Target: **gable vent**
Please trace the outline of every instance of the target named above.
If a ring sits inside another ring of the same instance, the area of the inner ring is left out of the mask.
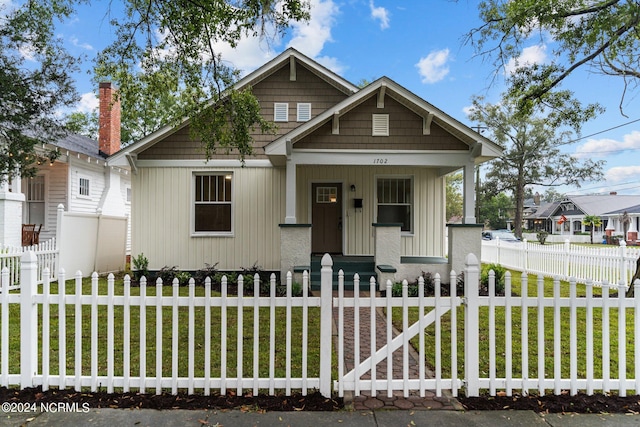
[[[288,103],[274,103],[274,121],[277,122],[287,122],[288,120]]]
[[[311,118],[311,104],[309,103],[298,103],[297,106],[297,121],[300,122],[305,122],[310,120]]]
[[[372,114],[372,136],[389,136],[389,114]]]

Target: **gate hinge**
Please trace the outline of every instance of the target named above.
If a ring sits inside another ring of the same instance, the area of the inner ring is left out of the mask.
[[[467,303],[467,297],[462,297],[460,300],[460,304],[462,305],[466,305]]]

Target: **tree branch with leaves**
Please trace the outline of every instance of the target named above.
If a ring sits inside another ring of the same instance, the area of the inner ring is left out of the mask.
[[[508,63],[522,54],[524,48],[533,43],[551,47],[550,52],[551,60],[545,64],[517,64],[517,68],[509,78],[509,95],[517,99],[520,109],[531,109],[534,104],[545,100],[548,94],[557,89],[562,82],[579,69],[623,77],[625,85],[620,104],[621,112],[625,94],[631,87],[637,87],[640,70],[640,3],[633,0],[584,1],[566,0],[489,0],[481,2],[479,6],[480,16],[484,24],[469,31],[466,36],[466,41],[475,47],[477,54],[492,60],[496,75],[504,72]]]
[[[261,116],[257,101],[250,88],[234,89],[239,73],[221,57],[215,44],[226,43],[234,47],[243,36],[267,37],[281,34],[292,21],[301,21],[309,18],[309,3],[302,0],[243,0],[219,2],[160,0],[128,0],[124,19],[111,21],[117,33],[117,40],[98,55],[95,79],[110,79],[118,85],[123,108],[123,127],[130,129],[130,133],[124,135],[126,144],[165,125],[174,125],[185,119],[189,120],[192,136],[202,142],[207,158],[220,150],[237,154],[241,160],[254,153],[250,130],[258,129],[262,132],[271,132],[275,127]]]

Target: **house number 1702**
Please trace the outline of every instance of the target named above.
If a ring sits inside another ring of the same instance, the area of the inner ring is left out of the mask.
[[[388,159],[386,158],[376,158],[374,159],[373,160],[373,164],[386,164],[388,163]]]

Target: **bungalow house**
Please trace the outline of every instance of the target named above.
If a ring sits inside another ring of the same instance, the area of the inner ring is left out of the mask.
[[[74,216],[77,225],[84,218],[99,214],[105,217],[117,217],[126,221],[130,213],[131,175],[128,167],[112,167],[107,165],[107,157],[120,149],[120,114],[119,105],[112,107],[112,88],[110,83],[100,84],[101,101],[99,141],[76,134],[70,134],[56,142],[37,147],[36,176],[29,178],[14,177],[0,184],[0,213],[2,220],[0,227],[0,243],[5,246],[21,247],[59,237],[58,207],[62,205],[65,216]],[[69,236],[66,243],[77,248],[82,247],[75,234],[80,228],[73,226],[66,229],[65,236]],[[68,270],[74,267],[69,262],[63,265]],[[57,156],[49,156],[54,151]],[[124,258],[120,268],[124,267]],[[130,240],[127,236],[127,246]]]
[[[640,205],[640,195],[620,195],[614,192],[606,195],[586,195],[566,196],[564,200],[548,203],[543,203],[531,208],[529,213],[525,218],[525,228],[534,231],[545,230],[552,235],[557,235],[576,240],[573,236],[590,232],[589,225],[583,224],[583,220],[586,215],[595,215],[601,219],[601,225],[594,230],[594,241],[602,241],[604,235],[624,235],[626,223],[627,232],[638,232],[640,213],[637,206]],[[637,235],[631,239],[628,235],[625,239],[635,242],[637,239]],[[623,219],[626,211],[628,219]],[[589,241],[586,236],[584,241]]]
[[[385,76],[360,89],[292,48],[287,50],[238,82],[237,87],[251,87],[260,104],[263,116],[277,125],[276,135],[254,134],[254,153],[243,166],[236,156],[219,153],[207,162],[200,143],[190,137],[188,120],[177,126],[167,126],[118,152],[108,160],[112,167],[132,167],[132,255],[145,253],[151,270],[176,265],[185,270],[197,270],[207,262],[226,272],[256,263],[265,269],[282,273],[307,268],[319,273],[313,254],[333,253],[340,256],[336,259],[364,261],[358,269],[395,278],[405,275],[414,278],[423,270],[448,274],[448,263],[454,258],[459,270],[466,253],[480,250],[480,227],[475,226],[473,190],[474,165],[498,157],[502,151],[490,141]],[[449,231],[449,242],[460,256],[445,259],[445,175],[461,168],[464,172],[464,223]]]

